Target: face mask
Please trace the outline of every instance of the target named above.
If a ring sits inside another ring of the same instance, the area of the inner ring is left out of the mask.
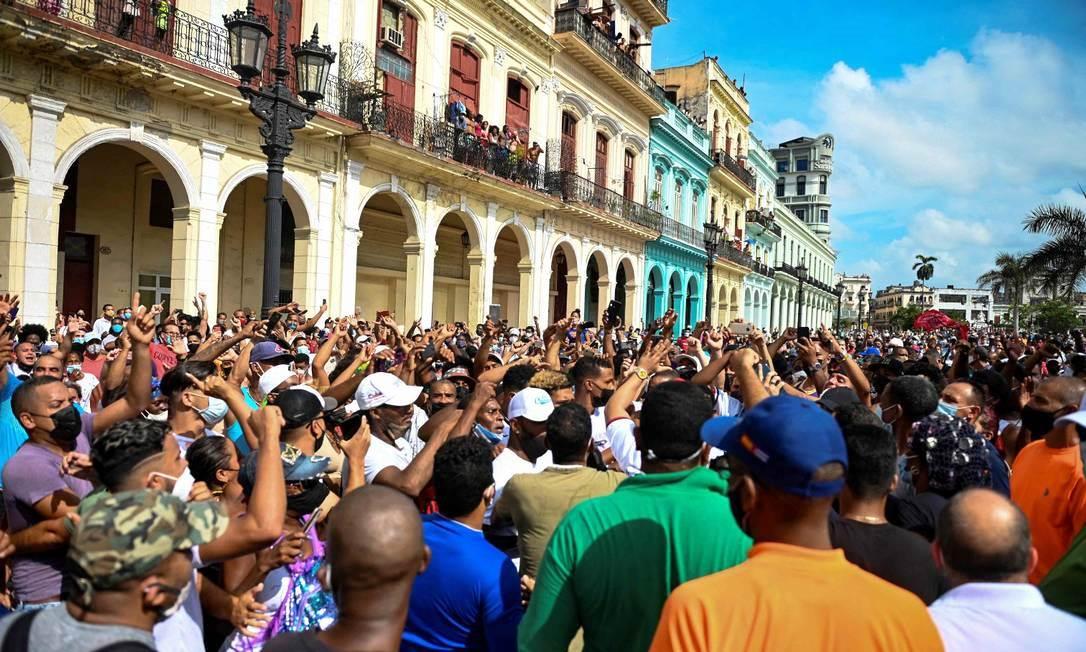
[[[208,396],[208,407],[198,411],[205,424],[209,427],[213,426],[224,419],[228,411],[228,407],[225,401],[216,397]]]
[[[887,418],[887,412],[895,408],[900,409],[899,405],[895,404],[895,405],[890,406],[884,410],[879,406],[877,406],[877,412],[879,416],[882,420],[884,424],[893,425],[900,417],[900,415],[894,418],[890,419]]]
[[[53,430],[49,433],[54,440],[62,442],[71,442],[75,440],[81,432],[82,426],[82,421],[79,413],[73,404],[54,412],[50,417],[53,422]]]
[[[289,322],[287,324],[287,330],[292,331],[296,330],[298,324]]]
[[[86,347],[86,352],[91,355],[96,355],[101,352],[101,345],[97,344],[91,344]]]
[[[502,440],[502,436],[501,433],[496,433],[477,423],[473,426],[473,431],[475,435],[483,439],[492,445],[500,444]]]
[[[613,394],[615,390],[611,389],[605,389],[601,391],[601,395],[598,397],[593,397],[592,402],[593,406],[597,408],[605,406]]]
[[[84,342],[84,337],[73,337],[72,340],[73,344],[83,344]]]
[[[69,376],[76,372],[81,371],[81,365],[77,364],[72,365],[68,365],[66,368],[67,373]]]
[[[287,497],[286,505],[287,509],[297,515],[303,515],[310,514],[318,508],[324,501],[327,497],[330,491],[327,485],[321,482],[299,494]]]
[[[160,609],[156,617],[156,622],[161,622],[166,620],[180,611],[191,592],[192,582],[190,581],[184,585],[181,589],[177,589],[171,586],[161,583],[154,585],[161,590],[168,593],[175,593],[177,596],[173,604],[168,607]]]
[[[954,417],[957,416],[958,411],[960,408],[954,405],[945,402],[940,400],[937,407],[937,411],[948,416]]]
[[[163,343],[168,346],[173,344],[172,343],[172,336],[168,335],[164,335],[163,338]]]
[[[115,324],[110,326],[110,331],[114,336],[119,335],[123,331],[123,326],[119,324]]]
[[[1021,416],[1022,426],[1030,432],[1031,440],[1039,439],[1052,430],[1056,416],[1055,413],[1045,412],[1028,405],[1023,407],[1020,413]]]
[[[156,414],[145,411],[142,413],[142,417],[148,420],[158,422],[164,422],[168,420],[168,412],[166,411]]]
[[[81,416],[85,413],[84,412],[82,405],[78,403],[74,403],[72,404],[78,414]]]
[[[115,313],[115,311],[113,310],[108,310],[104,312],[105,315],[109,317],[113,317]]]
[[[299,346],[297,349],[298,354],[302,354],[309,355],[310,353],[308,346]]]

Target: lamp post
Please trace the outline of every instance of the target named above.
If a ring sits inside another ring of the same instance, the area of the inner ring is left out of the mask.
[[[862,331],[866,331],[864,324],[864,313],[865,305],[868,294],[868,287],[862,286],[858,294],[859,305],[858,318],[858,325]]]
[[[841,331],[841,319],[842,299],[846,288],[843,282],[839,282],[835,287],[837,295],[837,321],[836,330],[839,334]]]
[[[303,127],[316,113],[314,105],[323,98],[330,66],[336,59],[329,46],[320,46],[316,25],[310,40],[292,48],[297,94],[306,102],[303,106],[285,83],[288,75],[286,33],[291,10],[288,0],[277,0],[276,7],[278,22],[275,63],[272,69],[275,81],[269,86],[254,87],[251,81],[261,75],[271,35],[266,16],[256,15],[253,0],[249,0],[246,10],[222,16],[229,38],[231,67],[240,79],[239,92],[249,103],[250,111],[263,122],[260,131],[264,143],[262,149],[268,160],[265,205],[266,214],[263,271],[262,315],[266,316],[279,301],[279,279],[280,271],[284,162],[291,151],[294,138],[293,131]]]
[[[704,243],[707,256],[707,278],[705,316],[706,324],[712,324],[713,302],[715,293],[713,286],[713,270],[716,253],[719,246],[722,233],[721,227],[714,221],[706,221],[703,226],[704,232]]]
[[[807,279],[808,270],[802,262],[796,268],[796,273],[798,281],[797,305],[797,329],[803,325],[804,291],[804,283]]]

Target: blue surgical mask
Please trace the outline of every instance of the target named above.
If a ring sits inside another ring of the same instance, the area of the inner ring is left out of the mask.
[[[128,311],[124,311],[126,312],[122,313],[122,318],[127,321],[131,318],[132,314],[132,313]]]
[[[211,427],[220,422],[224,419],[228,411],[228,407],[225,401],[216,397],[206,396],[208,403],[207,407],[198,411],[202,419],[204,420],[207,427]]]
[[[483,439],[492,445],[496,445],[502,442],[503,437],[501,433],[496,433],[486,428],[480,424],[476,423],[473,429],[473,433],[477,436]]]
[[[83,344],[84,342],[84,337],[73,337],[71,341],[75,344]]]
[[[309,350],[308,346],[301,346],[297,347],[297,352],[301,354],[306,354],[306,355],[310,354],[310,350]]]
[[[116,335],[120,335],[123,330],[123,325],[117,324],[113,324],[115,325],[111,325],[110,330],[111,334]]]
[[[958,416],[959,407],[940,400],[937,407],[937,411],[944,414],[948,416],[954,417]]]
[[[72,404],[76,411],[77,412],[81,415],[85,413],[83,408],[81,404],[79,403],[73,402]]]

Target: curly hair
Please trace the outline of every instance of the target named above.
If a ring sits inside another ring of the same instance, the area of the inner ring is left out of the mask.
[[[940,413],[934,413],[913,424],[909,445],[909,453],[919,457],[926,463],[928,479],[928,490],[948,498],[969,487],[991,487],[991,473],[985,439],[965,420]]]
[[[169,427],[167,423],[141,419],[131,419],[112,426],[94,441],[90,453],[91,462],[100,482],[111,492],[116,491],[122,485],[136,467],[152,456],[163,452],[165,436]]]
[[[560,389],[572,387],[574,383],[567,373],[546,369],[538,371],[534,374],[529,382],[529,387],[541,389],[550,392]]]
[[[487,488],[494,484],[491,448],[482,440],[476,437],[462,437],[446,442],[437,452],[434,460],[433,481],[438,507],[441,514],[454,518],[471,513],[480,503]]]

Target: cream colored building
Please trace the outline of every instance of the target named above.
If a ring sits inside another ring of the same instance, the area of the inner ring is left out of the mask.
[[[627,56],[592,23],[597,9],[556,8],[531,0],[467,0],[455,3],[388,0],[293,2],[290,39],[309,34],[315,24],[338,56],[320,114],[297,134],[286,168],[281,294],[313,309],[327,298],[332,314],[390,309],[401,319],[480,321],[494,305],[511,323],[526,324],[581,308],[593,320],[612,297],[623,301],[627,322],[641,321],[644,242],[658,236],[659,215],[644,206],[649,118],[663,111],[663,92],[649,74],[652,29],[667,22],[666,4],[648,0],[611,4],[607,30],[642,45]],[[175,6],[149,0],[107,4],[83,0],[16,0],[0,8],[0,218],[5,277],[0,286],[23,295],[23,320],[51,324],[54,311],[127,304],[131,292],[184,309],[197,292],[207,292],[211,309],[259,308],[263,266],[265,162],[257,122],[235,88],[221,15],[242,6],[239,0],[182,0]],[[451,119],[449,105],[458,100],[499,126],[510,124],[526,143],[508,151],[476,145]],[[543,150],[534,165],[526,154],[533,140]],[[257,12],[271,13],[271,0],[259,0]]]
[[[747,148],[749,144],[750,106],[744,89],[725,73],[715,57],[707,57],[690,65],[657,70],[656,78],[674,98],[675,103],[710,134],[710,151],[715,165],[710,169],[709,219],[722,227],[723,236],[714,267],[713,296],[718,321],[725,324],[744,315],[744,280],[755,266],[753,257],[744,252],[746,232],[745,216],[755,197],[755,178],[746,165]]]

